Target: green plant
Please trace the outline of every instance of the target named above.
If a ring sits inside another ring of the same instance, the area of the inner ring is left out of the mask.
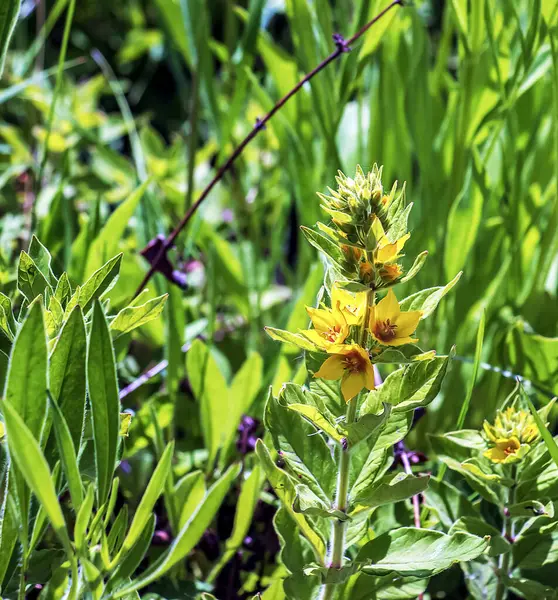
[[[318,595],[321,600],[358,596],[358,589],[368,589],[372,595],[410,584],[411,590],[399,597],[413,597],[424,591],[429,577],[450,567],[455,561],[468,561],[480,555],[488,545],[488,538],[416,528],[395,528],[375,537],[367,525],[376,508],[400,501],[426,490],[429,478],[388,471],[393,462],[391,448],[408,433],[415,409],[430,404],[440,389],[451,356],[436,356],[419,348],[413,335],[421,320],[428,317],[459,277],[445,287],[420,291],[398,303],[392,287],[413,278],[425,262],[426,253],[419,255],[407,273],[399,262],[403,248],[409,237],[407,221],[411,206],[406,203],[404,190],[395,185],[385,193],[378,167],[366,174],[358,167],[354,180],[339,173],[336,190],[327,195],[319,194],[323,209],[332,217],[329,226],[319,221],[316,230],[302,229],[309,242],[326,256],[327,266],[320,308],[307,308],[314,328],[295,332],[266,328],[272,338],[304,348],[310,380],[307,387],[293,383],[284,384],[277,397],[269,396],[264,417],[278,454],[279,466],[263,442],[257,448],[258,456],[282,507],[274,523],[283,542],[282,557],[291,575],[284,581],[287,598],[310,598]],[[377,388],[374,369],[394,364],[401,365]],[[305,541],[295,546],[286,542],[301,533]]]
[[[439,459],[466,482],[466,487],[455,487],[448,482],[438,479],[432,489],[426,492],[426,504],[439,516],[442,526],[450,533],[460,531],[490,537],[490,545],[487,554],[462,566],[469,591],[474,598],[489,597],[502,600],[511,592],[528,599],[557,597],[552,578],[544,567],[554,562],[558,546],[555,533],[557,523],[554,506],[557,492],[555,483],[556,465],[543,441],[535,418],[529,410],[527,398],[516,389],[506,400],[496,414],[493,424],[485,420],[483,431],[465,429],[431,437],[432,447]],[[555,401],[551,401],[536,413],[540,425],[544,427]],[[454,510],[448,513],[449,505]]]

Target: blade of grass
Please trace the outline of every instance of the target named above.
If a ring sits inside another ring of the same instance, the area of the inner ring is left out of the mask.
[[[456,427],[457,431],[463,427],[470,403],[476,381],[481,359],[484,336],[486,316],[486,312],[483,311],[479,326],[477,333],[475,354],[472,373],[470,378],[466,396],[462,405],[458,418]],[[442,480],[448,466],[443,462],[438,475],[438,480]]]
[[[76,0],[70,0],[67,12],[62,42],[59,56],[55,86],[51,104],[48,115],[46,129],[46,134],[43,152],[38,175],[36,182],[36,191],[41,188],[44,171],[48,157],[48,148],[55,114],[56,106],[60,94],[62,83],[62,79],[70,32],[74,16]],[[34,217],[34,209],[32,212],[32,220]]]

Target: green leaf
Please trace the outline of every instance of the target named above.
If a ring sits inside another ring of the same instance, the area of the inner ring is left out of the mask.
[[[343,265],[345,261],[344,256],[338,245],[323,234],[315,231],[304,226],[299,227],[311,245],[326,255],[341,273],[346,273]]]
[[[112,597],[117,598],[122,598],[135,591],[162,577],[170,569],[187,555],[198,542],[218,511],[224,498],[233,482],[240,472],[240,465],[233,465],[225,473],[208,491],[206,496],[196,511],[180,531],[167,551],[149,568],[137,579],[119,589]]]
[[[456,521],[461,517],[479,517],[479,511],[468,498],[466,494],[447,482],[431,478],[428,487],[423,494],[423,500],[426,506],[434,512],[444,529],[449,530]]]
[[[109,328],[100,303],[96,300],[93,311],[93,316],[87,354],[87,387],[89,395],[93,428],[97,485],[97,501],[99,507],[105,502],[109,492],[110,484],[116,463],[119,440],[120,419],[119,415],[120,407],[116,375],[115,360]]]
[[[181,529],[190,518],[205,495],[206,489],[204,475],[202,471],[195,471],[184,476],[175,486],[173,493],[175,499],[176,511],[179,516],[179,529]]]
[[[90,276],[88,280],[82,286],[77,288],[72,298],[66,307],[65,316],[74,308],[75,304],[79,304],[86,315],[95,301],[103,296],[102,295],[109,291],[114,284],[119,273],[122,259],[121,253],[108,261]]]
[[[504,580],[505,584],[509,590],[519,595],[527,600],[555,600],[558,596],[558,590],[553,586],[546,585],[537,581],[518,576],[514,577],[508,577],[504,576]]]
[[[308,485],[313,492],[325,502],[329,499],[336,481],[336,467],[329,448],[323,436],[316,433],[315,427],[300,414],[288,408],[289,402],[295,401],[299,403],[305,402],[309,395],[301,386],[289,383],[282,388],[279,399],[274,398],[270,391],[264,414],[264,422],[271,434],[275,446],[285,461],[287,467],[301,483]]]
[[[291,333],[291,332],[271,327],[265,327],[265,330],[270,337],[275,340],[286,343],[311,352],[319,351],[319,348],[309,340],[301,334],[297,333]]]
[[[386,475],[378,481],[373,483],[370,487],[361,489],[358,494],[352,499],[352,503],[358,512],[359,506],[368,508],[372,508],[401,501],[411,497],[424,491],[428,486],[430,476],[424,476],[416,477],[410,474],[400,473]]]
[[[56,401],[49,393],[50,406],[52,410],[53,423],[60,457],[62,465],[68,484],[73,506],[76,509],[81,506],[83,498],[83,494],[81,478],[76,453],[76,449],[73,442],[70,430],[62,412]]]
[[[558,446],[552,435],[541,418],[531,401],[525,393],[522,394],[525,399],[536,423],[542,439],[546,446],[550,455],[557,466],[558,466]]]
[[[2,77],[6,56],[11,38],[17,22],[20,8],[21,0],[4,0],[0,7],[0,77]]]
[[[546,565],[554,563],[558,560],[558,532],[554,531],[549,534],[541,534],[537,533],[529,534],[517,540],[512,546],[514,568],[518,568],[524,570],[538,569]]]
[[[121,310],[110,323],[110,329],[114,339],[137,328],[146,323],[158,317],[162,312],[169,294],[167,294],[154,298],[139,306],[129,306]]]
[[[400,302],[400,307],[402,311],[414,311],[419,310],[423,312],[421,319],[427,318],[436,308],[444,296],[454,287],[463,273],[459,272],[446,286],[429,288],[416,293],[406,298]]]
[[[52,293],[52,289],[47,281],[31,257],[25,251],[21,251],[17,274],[17,283],[19,291],[23,294],[30,304],[37,296],[44,294],[47,289]]]
[[[382,575],[394,572],[404,576],[429,577],[442,571],[459,562],[466,562],[474,559],[483,553],[488,547],[488,540],[465,533],[457,533],[449,535],[436,531],[423,529],[402,527],[385,533],[364,545],[357,557],[357,561],[363,563],[362,571],[367,574]]]
[[[545,505],[535,500],[532,500],[506,506],[507,513],[510,518],[529,518],[545,516],[550,518],[554,517],[554,506],[552,502],[549,502]]]
[[[450,361],[456,351],[452,350],[449,356],[439,357],[429,360],[420,361],[407,365],[390,374],[385,380],[382,385],[369,393],[364,402],[361,410],[367,410],[368,406],[378,406],[382,403],[391,404],[393,413],[404,412],[427,405],[434,400],[440,390],[442,383]]]
[[[339,432],[337,430],[315,406],[304,404],[296,404],[287,404],[287,408],[301,415],[313,425],[318,431],[322,431],[331,438],[337,442],[341,442],[343,435]]]
[[[128,551],[126,555],[111,575],[107,589],[109,593],[112,589],[112,583],[117,584],[121,581],[125,581],[132,576],[144,558],[151,545],[156,522],[155,514],[153,512],[149,517],[134,546]]]
[[[35,235],[33,235],[31,241],[28,252],[30,257],[49,284],[55,289],[57,285],[57,280],[52,270],[51,265],[52,258],[48,250],[39,240]]]
[[[294,486],[296,494],[293,503],[293,510],[297,513],[305,514],[311,516],[329,518],[344,521],[349,518],[346,513],[331,508],[322,500],[307,486],[303,484],[299,484]]]
[[[16,409],[9,401],[0,402],[6,426],[10,456],[14,461],[25,480],[45,511],[54,530],[64,546],[68,556],[72,555],[71,546],[65,522],[48,465],[37,440],[18,413]]]
[[[317,560],[321,561],[325,557],[326,546],[324,541],[314,528],[303,515],[294,511],[293,506],[296,495],[295,485],[292,479],[288,474],[277,467],[272,460],[268,450],[262,441],[258,440],[256,448],[256,452],[273,490],[278,496],[288,513],[296,523],[301,532],[310,543],[314,551]]]
[[[356,582],[351,589],[351,600],[413,600],[420,596],[426,589],[429,580],[411,577],[402,577],[396,574],[393,574],[376,577],[361,573]]]
[[[238,549],[242,544],[252,523],[254,512],[260,496],[263,480],[260,465],[256,464],[249,476],[243,481],[237,504],[232,532],[225,544],[225,549],[217,564],[212,570],[209,580],[214,580],[217,575],[227,563],[231,560]]]
[[[487,552],[488,556],[497,556],[511,551],[512,546],[501,534],[501,532],[489,524],[480,517],[462,517],[453,524],[449,531],[450,535],[456,532],[466,532],[481,537],[489,537],[489,546]]]
[[[89,249],[86,262],[85,276],[89,276],[100,269],[108,258],[117,254],[120,243],[124,236],[124,233],[150,181],[146,180],[112,213]]]
[[[398,13],[397,7],[391,8],[384,18],[380,19],[374,29],[372,34],[366,35],[360,49],[358,59],[361,64],[364,61],[372,54],[376,51],[384,35],[390,30],[390,26]],[[380,11],[384,10],[392,3],[388,0],[377,0],[370,3],[367,21],[376,17]]]
[[[77,549],[84,553],[87,551],[86,534],[90,522],[93,506],[95,489],[93,484],[88,486],[85,498],[79,509],[76,506],[77,515],[74,527],[74,541]]]
[[[13,345],[10,357],[9,367],[4,394],[6,401],[15,409],[35,438],[39,440],[45,419],[47,404],[47,344],[41,302],[36,300],[30,306],[25,320],[19,330]]]
[[[366,413],[361,409],[358,419],[352,423],[340,423],[338,427],[341,432],[346,436],[349,448],[353,448],[362,441],[369,440],[370,447],[374,444],[374,440],[380,436],[390,416],[392,408],[390,404],[382,404],[383,410],[379,415],[372,412]],[[368,439],[372,437],[372,441]]]
[[[153,512],[154,506],[162,492],[168,475],[170,471],[174,448],[174,441],[167,445],[143,495],[135,514],[130,527],[121,547],[117,555],[114,559],[111,568],[119,564],[121,558],[129,552],[139,539]]]
[[[87,341],[83,314],[80,307],[76,306],[71,312],[58,337],[50,357],[49,376],[50,393],[59,407],[68,427],[74,447],[79,450],[83,428],[86,397],[86,369]]]
[[[228,400],[228,390],[227,383],[209,349],[204,343],[196,339],[187,354],[186,361],[188,377],[195,396],[199,403],[201,422],[205,445],[209,452],[208,465],[211,467],[223,442],[224,430],[226,425],[224,416],[229,413]]]

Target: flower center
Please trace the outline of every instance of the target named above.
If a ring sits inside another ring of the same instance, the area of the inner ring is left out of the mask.
[[[374,330],[374,334],[376,338],[380,340],[385,342],[389,342],[393,340],[396,336],[396,332],[397,326],[394,322],[393,324],[389,318],[384,321],[380,321],[376,322]]]
[[[341,330],[341,326],[339,325],[335,325],[331,327],[330,327],[322,332],[321,333],[322,337],[328,341],[331,342],[335,342],[337,339],[339,335]]]
[[[366,359],[357,352],[354,351],[347,354],[343,359],[343,363],[344,369],[352,373],[360,373],[365,371],[366,367]]]

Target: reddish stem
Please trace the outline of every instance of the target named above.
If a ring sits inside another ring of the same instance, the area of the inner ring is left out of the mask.
[[[154,259],[149,269],[136,291],[133,298],[138,296],[155,273],[158,265],[178,236],[188,223],[201,204],[247,146],[256,136],[258,132],[264,129],[266,124],[287,102],[294,95],[309,81],[329,64],[335,60],[345,52],[351,51],[349,46],[363,35],[394,6],[403,4],[403,0],[394,0],[384,9],[349,39],[345,41],[339,36],[335,37],[336,48],[333,52],[311,71],[290,91],[278,101],[275,105],[262,119],[257,121],[254,127],[235,149],[202,192],[200,196],[165,240],[158,254]]]

